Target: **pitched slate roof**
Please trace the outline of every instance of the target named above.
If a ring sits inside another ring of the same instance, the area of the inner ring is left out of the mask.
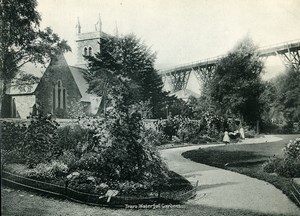
[[[19,85],[13,84],[11,85],[7,88],[6,93],[8,95],[24,95],[33,94],[35,91],[38,85],[38,83],[34,83],[36,84],[26,84],[22,85],[18,84]]]
[[[19,69],[20,74],[19,72],[16,77],[16,78],[13,79],[11,83],[6,90],[6,94],[9,95],[24,95],[33,94],[35,91],[38,85],[38,82],[29,84],[27,83],[19,83],[17,84],[16,82],[22,73],[27,74],[31,74],[37,77],[41,77],[45,71],[49,63],[48,63],[44,65],[37,63],[33,63],[29,62],[25,64]]]
[[[71,72],[75,81],[82,96],[81,101],[88,102],[90,102],[90,98],[92,97],[96,97],[97,95],[87,93],[87,91],[89,87],[88,83],[84,76],[85,76],[86,72],[87,72],[86,69],[81,68],[79,67],[73,66],[69,66]]]

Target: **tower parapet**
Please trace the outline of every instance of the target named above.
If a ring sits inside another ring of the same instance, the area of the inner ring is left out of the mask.
[[[78,23],[76,27],[78,28],[76,36],[77,36],[76,42],[77,46],[77,61],[76,66],[82,67],[86,67],[86,62],[84,56],[93,56],[95,53],[100,52],[100,42],[101,38],[105,35],[102,35],[102,24],[101,19],[99,14],[99,19],[95,25],[95,31],[82,33],[81,31],[81,27],[78,18]]]

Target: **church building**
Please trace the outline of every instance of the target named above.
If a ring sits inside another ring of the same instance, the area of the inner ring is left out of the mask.
[[[89,115],[95,115],[101,113],[101,105],[102,97],[87,92],[89,86],[85,76],[87,73],[87,63],[85,60],[84,56],[91,56],[100,51],[100,41],[110,36],[102,31],[102,26],[100,16],[93,32],[82,33],[80,24],[78,19],[77,30],[77,38],[76,42],[77,46],[77,64],[74,66],[69,66],[63,54],[61,54],[51,59],[50,64],[43,70],[43,75],[38,83],[34,84],[15,85],[12,83],[5,93],[10,97],[10,104],[7,105],[9,111],[5,117],[16,118],[28,118],[34,109],[38,108],[38,111],[44,113],[51,113],[58,118],[72,118],[82,112]],[[26,72],[31,72],[27,70]]]

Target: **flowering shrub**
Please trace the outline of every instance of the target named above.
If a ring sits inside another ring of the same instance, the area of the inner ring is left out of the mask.
[[[65,164],[66,164],[71,170],[78,159],[78,156],[77,158],[74,152],[74,150],[64,150],[62,154],[58,159],[60,161]]]
[[[287,158],[295,159],[299,159],[300,161],[300,138],[298,138],[293,141],[294,140],[290,140],[288,144],[285,146],[283,150]]]
[[[213,115],[208,113],[204,113],[202,120],[192,120],[188,118],[185,118],[181,116],[175,116],[173,117],[169,116],[166,120],[162,120],[158,121],[156,126],[158,131],[162,131],[168,138],[169,141],[171,141],[173,136],[178,137],[180,142],[204,143],[220,139],[220,130],[222,119],[216,115]]]
[[[178,136],[182,142],[189,142],[196,137],[198,137],[198,135],[202,135],[204,131],[202,129],[204,128],[201,128],[201,122],[200,120],[196,121],[195,120],[193,121],[187,118],[183,118],[179,126],[178,133],[177,131]]]
[[[145,138],[144,139],[144,142],[147,143],[152,146],[159,146],[167,143],[167,138],[165,134],[161,131],[156,130],[152,129],[145,129],[141,131],[141,137]]]
[[[40,180],[49,180],[54,179],[58,177],[67,175],[69,168],[68,170],[68,166],[60,161],[58,161],[54,160],[49,163],[40,163],[36,165],[33,169],[28,170],[25,174],[28,177]]]
[[[181,120],[181,116],[177,116],[173,117],[169,115],[167,119],[165,120],[161,120],[156,123],[158,125],[156,126],[158,130],[163,132],[167,137],[170,142],[172,140],[172,136],[176,136],[178,131]]]

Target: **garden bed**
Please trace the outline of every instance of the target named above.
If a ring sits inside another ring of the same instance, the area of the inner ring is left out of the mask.
[[[14,188],[18,188],[37,192],[57,197],[69,199],[76,202],[107,207],[115,207],[120,208],[125,207],[126,204],[155,204],[159,203],[168,204],[181,204],[195,195],[195,187],[192,186],[190,182],[178,174],[170,171],[170,179],[168,182],[167,186],[161,188],[156,191],[149,192],[145,191],[139,193],[123,195],[111,196],[110,198],[104,194],[97,194],[83,191],[75,187],[69,187],[62,178],[45,181],[41,181],[21,176],[28,171],[24,165],[16,164],[10,164],[5,167],[2,173],[2,178],[3,184]],[[11,172],[7,171],[11,169]]]

